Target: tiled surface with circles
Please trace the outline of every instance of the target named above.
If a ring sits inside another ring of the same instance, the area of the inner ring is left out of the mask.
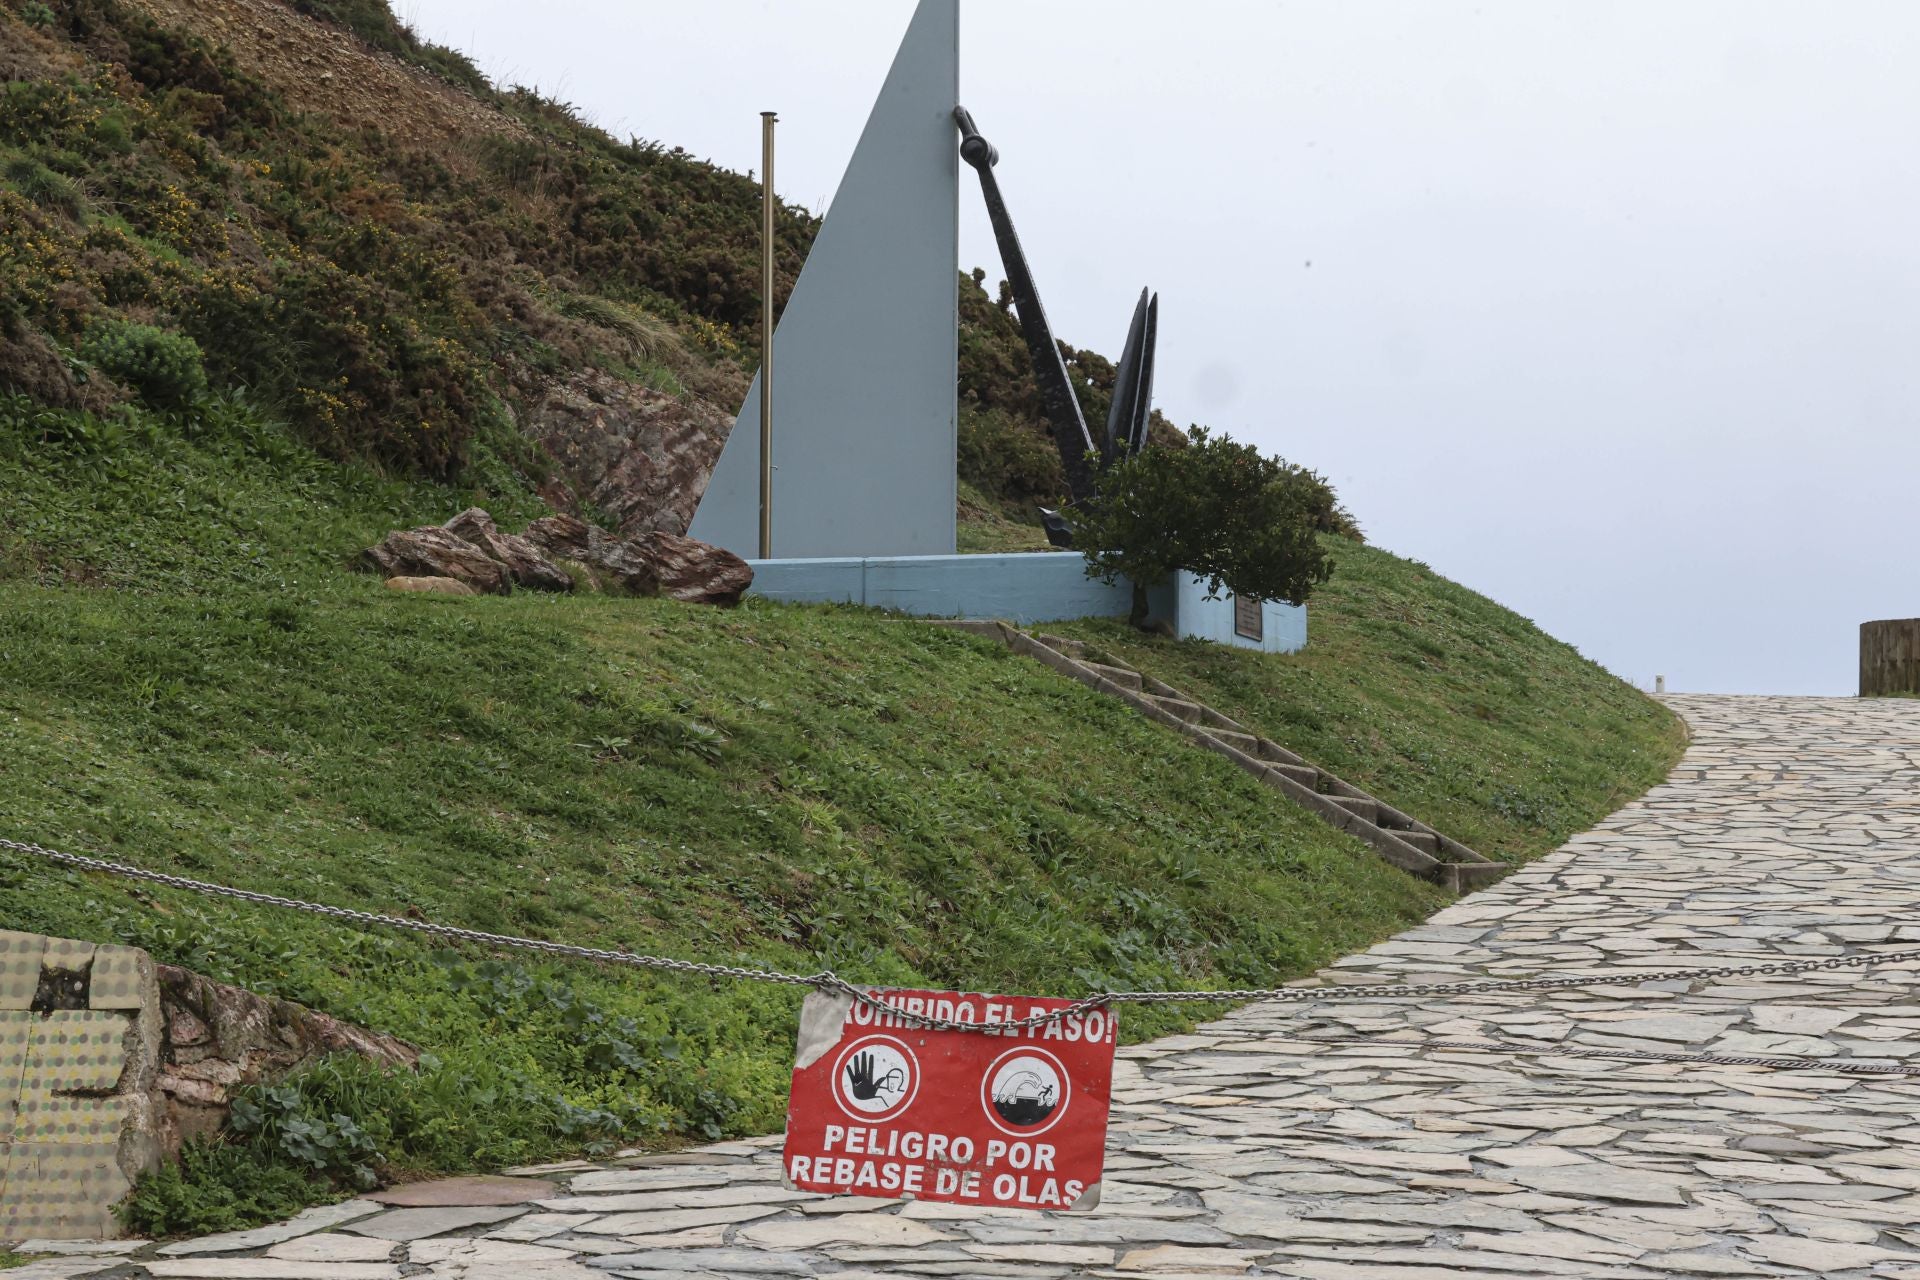
[[[111,1208],[130,1189],[120,1167],[119,1146],[129,1119],[129,1101],[115,1094],[126,1071],[129,1033],[144,1008],[142,954],[131,948],[0,931],[0,1239],[112,1236],[117,1231]],[[35,1012],[32,1006],[45,969],[87,974],[87,1008]]]
[[[38,984],[42,959],[49,939],[42,936],[10,931],[0,931],[0,1011],[23,1010],[30,1009]]]

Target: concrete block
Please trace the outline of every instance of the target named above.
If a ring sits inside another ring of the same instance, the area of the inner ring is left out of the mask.
[[[89,988],[89,1008],[96,1010],[138,1010],[147,1000],[146,989],[152,981],[151,963],[144,952],[125,946],[106,944],[95,949]]]
[[[30,1009],[38,985],[42,959],[48,942],[47,937],[12,931],[0,931],[0,1011]]]

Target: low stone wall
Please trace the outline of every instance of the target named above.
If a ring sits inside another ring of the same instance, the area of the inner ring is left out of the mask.
[[[411,1069],[419,1055],[413,1047],[286,1001],[271,999],[170,966],[156,966],[144,950],[0,930],[0,1240],[109,1238],[119,1233],[113,1210],[137,1177],[176,1154],[183,1139],[219,1130],[235,1087],[276,1080],[333,1053],[355,1053],[396,1068]]]

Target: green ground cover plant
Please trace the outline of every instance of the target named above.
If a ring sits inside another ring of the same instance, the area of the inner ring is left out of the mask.
[[[1497,860],[1522,861],[1548,851],[1664,778],[1684,747],[1684,727],[1675,715],[1520,616],[1415,562],[1340,537],[1322,538],[1335,570],[1309,604],[1309,646],[1295,655],[1270,655],[1147,635],[1119,623],[1081,621],[1058,627],[1175,686]]]

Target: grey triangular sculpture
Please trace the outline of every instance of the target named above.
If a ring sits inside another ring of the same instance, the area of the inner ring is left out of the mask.
[[[958,94],[958,0],[921,0],[776,330],[774,342],[773,553],[778,558],[940,554],[955,552],[957,388],[957,145],[952,116]],[[691,523],[690,535],[753,559],[759,544],[759,380],[757,375]]]

